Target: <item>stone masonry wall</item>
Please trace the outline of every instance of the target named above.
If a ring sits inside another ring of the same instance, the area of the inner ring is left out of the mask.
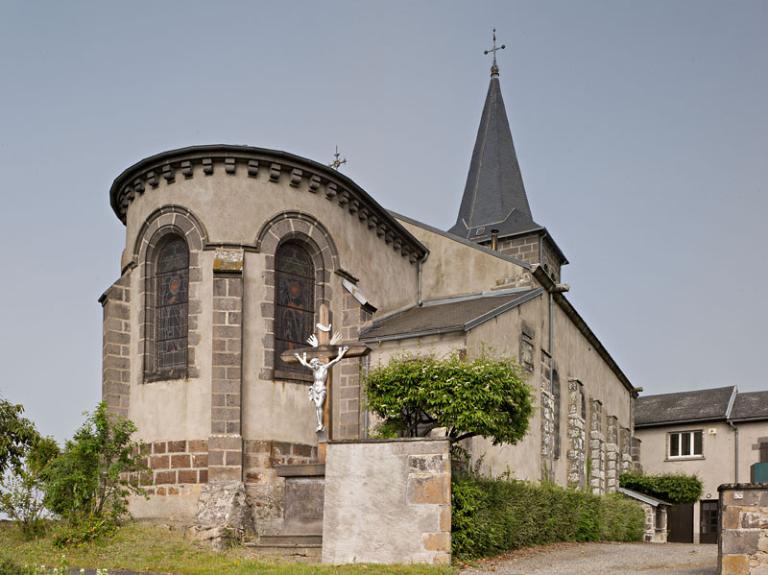
[[[276,465],[304,464],[317,463],[317,446],[275,441],[245,440],[245,475],[246,489],[252,503],[254,520],[257,532],[261,535],[275,535],[281,532],[283,526],[285,487],[283,478],[279,477],[275,469]]]
[[[592,400],[590,412],[590,476],[589,480],[591,489],[593,493],[599,495],[605,493],[605,469],[606,457],[605,438],[603,434],[603,412],[602,403],[598,400]]]
[[[718,563],[719,575],[765,575],[768,571],[768,484],[728,484],[719,486],[721,512]]]
[[[619,447],[619,432],[618,419],[614,416],[607,416],[607,430],[605,447],[606,455],[605,488],[605,493],[612,493],[616,491],[618,487],[618,476],[621,463],[620,460],[621,457]]]
[[[540,243],[539,237],[534,235],[515,238],[499,240],[498,245],[498,251],[505,255],[511,256],[529,263],[540,263],[539,247]]]
[[[416,563],[449,564],[451,559],[451,479],[449,445],[446,440],[402,439],[330,443],[327,452],[323,531],[323,562],[333,564],[356,563]]]
[[[630,430],[627,428],[620,428],[619,435],[620,468],[620,474],[631,470],[632,466],[631,445],[631,439]]]
[[[567,457],[568,463],[568,486],[581,489],[585,486],[586,439],[585,428],[585,422],[581,415],[583,396],[580,383],[576,380],[569,380],[569,389],[568,437],[569,441]]]
[[[554,422],[555,414],[554,396],[551,392],[551,378],[552,361],[550,356],[542,349],[541,376],[540,388],[541,400],[541,478],[544,481],[554,481],[555,430],[555,426]]]
[[[206,440],[180,440],[178,441],[163,441],[144,444],[145,462],[150,471],[143,482],[147,486],[147,494],[152,495],[179,495],[178,485],[208,483],[208,445]]]
[[[214,260],[212,338],[211,425],[211,435],[208,440],[209,452],[209,477],[211,481],[242,481],[243,463],[241,424],[241,413],[243,282],[242,278],[243,262],[243,250],[222,250],[217,252]]]
[[[357,439],[361,437],[362,422],[361,411],[360,358],[345,359],[334,371],[334,384],[336,388],[333,392],[335,403],[334,407],[338,409],[338,417],[335,418],[338,425],[333,431],[333,439]],[[342,300],[342,313],[341,330],[344,341],[357,341],[362,324],[370,319],[370,314],[363,308],[353,295],[344,290]]]
[[[130,399],[130,309],[131,293],[129,280],[131,275],[126,274],[111,286],[100,299],[103,309],[103,350],[102,373],[102,398],[106,402],[109,412],[127,418]]]

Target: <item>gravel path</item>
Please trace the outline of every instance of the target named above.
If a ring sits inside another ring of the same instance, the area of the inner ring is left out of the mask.
[[[717,545],[662,544],[584,543],[580,544],[563,544],[518,551],[502,558],[482,562],[461,570],[461,575],[479,575],[483,574],[506,575],[668,575],[717,575]]]

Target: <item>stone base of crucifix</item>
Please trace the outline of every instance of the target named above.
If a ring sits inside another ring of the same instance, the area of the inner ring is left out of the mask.
[[[333,439],[333,419],[332,415],[333,395],[333,385],[332,369],[333,365],[342,359],[362,357],[370,353],[370,348],[359,342],[342,342],[337,334],[332,336],[330,317],[330,311],[327,304],[321,304],[317,324],[318,332],[308,337],[309,347],[286,351],[281,354],[281,360],[287,363],[301,363],[313,371],[314,377],[313,388],[324,389],[325,396],[322,406],[322,424],[316,429],[318,444],[318,456],[320,463],[324,463],[326,458],[327,443]]]

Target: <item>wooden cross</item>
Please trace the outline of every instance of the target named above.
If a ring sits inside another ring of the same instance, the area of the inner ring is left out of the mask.
[[[496,30],[497,29],[493,28],[493,44],[491,49],[483,51],[485,55],[492,53],[493,55],[493,61],[491,69],[491,75],[494,76],[495,74],[497,77],[499,72],[496,59],[496,52],[500,50],[505,49],[505,45],[502,44],[500,47],[497,47],[496,42]]]
[[[361,342],[343,342],[332,343],[332,327],[330,319],[330,311],[327,304],[320,304],[317,327],[319,332],[317,336],[317,346],[290,349],[281,353],[281,360],[292,365],[299,362],[294,354],[302,355],[306,353],[307,362],[315,358],[323,362],[331,360],[338,356],[340,348],[347,347],[348,349],[344,355],[344,359],[367,356],[370,352],[370,348]],[[332,376],[333,372],[331,369],[326,382],[326,397],[323,409],[323,423],[326,429],[326,437],[320,437],[320,460],[325,461],[325,446],[321,443],[332,439]]]

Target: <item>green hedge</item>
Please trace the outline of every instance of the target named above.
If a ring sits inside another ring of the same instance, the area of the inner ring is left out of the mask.
[[[518,548],[562,541],[641,541],[644,528],[644,514],[639,505],[621,495],[597,496],[582,491],[570,490],[551,485],[538,485],[516,480],[497,480],[455,475],[452,485],[452,546],[455,557],[466,559],[495,555]]]
[[[674,504],[688,504],[697,502],[701,497],[703,486],[699,477],[679,474],[645,475],[627,472],[620,475],[620,485],[625,488],[637,491],[668,502]]]

